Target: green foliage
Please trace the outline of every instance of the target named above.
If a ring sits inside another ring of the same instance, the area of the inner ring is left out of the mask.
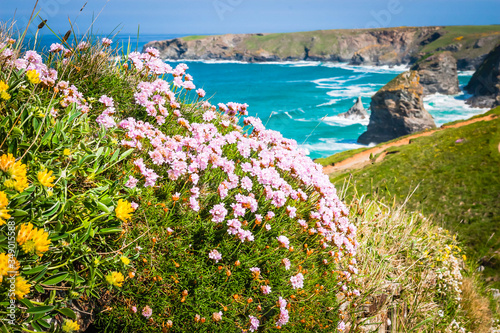
[[[498,145],[500,141],[499,118],[486,122],[482,121],[458,128],[451,128],[436,132],[432,136],[419,138],[406,146],[389,148],[394,154],[388,154],[381,162],[369,165],[362,169],[350,171],[346,173],[332,175],[332,181],[339,185],[351,174],[359,191],[368,195],[376,194],[391,200],[395,197],[398,202],[404,202],[410,191],[416,190],[407,203],[411,209],[421,209],[426,215],[433,215],[435,220],[459,235],[469,247],[468,254],[477,259],[481,259],[486,268],[486,275],[498,276],[500,267],[496,251],[500,245],[498,193],[500,193],[500,176],[499,172],[500,156]],[[489,114],[498,114],[498,108],[489,112]]]

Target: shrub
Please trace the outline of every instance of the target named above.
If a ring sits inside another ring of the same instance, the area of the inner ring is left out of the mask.
[[[107,331],[156,332],[160,329],[176,331],[233,331],[237,330],[264,331],[285,326],[290,331],[343,329],[350,298],[359,294],[352,281],[356,273],[356,227],[347,219],[348,210],[339,199],[327,176],[297,146],[296,142],[264,128],[259,119],[247,116],[247,105],[235,103],[219,104],[218,108],[203,100],[204,90],[196,89],[184,63],[172,68],[159,59],[154,48],[142,54],[134,52],[118,59],[117,51],[89,39],[75,45],[53,44],[45,62],[37,52],[28,51],[16,58],[17,52],[8,41],[0,44],[1,79],[4,94],[0,103],[1,203],[1,255],[9,260],[11,273],[0,267],[3,278],[0,293],[8,295],[10,274],[16,277],[18,307],[6,328],[15,331],[23,329],[74,331],[89,325],[88,307],[98,302],[101,310],[96,325]]]

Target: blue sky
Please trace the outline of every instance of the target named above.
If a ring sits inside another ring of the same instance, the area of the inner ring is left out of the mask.
[[[68,17],[81,33],[85,32],[92,20],[92,16],[101,13],[94,26],[94,31],[106,34],[118,27],[122,33],[136,33],[139,25],[141,34],[200,34],[278,32],[303,31],[325,29],[387,27],[400,26],[457,25],[500,24],[500,0],[311,0],[141,0],[40,0],[37,8],[53,30],[63,33],[69,29]],[[2,4],[0,8],[0,19],[4,21],[16,18],[19,26],[25,26],[36,0],[0,0]],[[86,2],[85,9],[79,11]],[[35,22],[39,23],[38,17]]]

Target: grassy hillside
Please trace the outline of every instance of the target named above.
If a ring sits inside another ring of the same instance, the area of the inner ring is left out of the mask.
[[[408,201],[408,206],[412,209],[420,209],[450,230],[457,233],[470,248],[469,253],[477,259],[485,268],[486,274],[497,279],[500,273],[500,196],[500,117],[490,121],[476,123],[457,128],[451,128],[439,131],[430,136],[416,139],[406,146],[388,148],[388,153],[381,162],[375,163],[358,170],[345,171],[331,175],[331,180],[339,186],[352,176],[351,192],[357,191],[369,195],[381,196],[391,201],[404,202],[409,194],[414,191]],[[317,161],[326,165],[337,159],[335,156]],[[500,114],[500,108],[496,108],[487,114]]]
[[[342,53],[345,48],[346,38],[353,37],[372,31],[403,31],[413,29],[410,27],[397,27],[393,28],[367,29],[322,30],[301,32],[242,35],[243,41],[237,48],[239,52],[260,52],[264,51],[275,55],[283,59],[290,58],[305,57],[304,51],[307,50],[309,56],[318,57]],[[438,27],[436,32],[440,34],[439,38],[429,43],[421,39],[414,39],[419,44],[411,46],[416,54],[422,53],[429,54],[448,48],[452,48],[456,59],[475,58],[485,53],[484,47],[495,46],[500,40],[500,25],[487,25],[485,26],[454,26]],[[208,36],[188,36],[181,39],[188,41],[204,39]],[[479,45],[475,44],[481,39],[485,40]],[[365,48],[377,47],[377,45],[370,45]],[[422,26],[421,30],[427,28]],[[417,35],[420,28],[417,28]]]

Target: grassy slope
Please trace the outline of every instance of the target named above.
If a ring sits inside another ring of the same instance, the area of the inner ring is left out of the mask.
[[[398,153],[387,155],[382,162],[370,165],[362,169],[332,175],[331,179],[338,186],[343,184],[346,178],[352,175],[357,191],[369,194],[377,194],[391,200],[395,197],[397,201],[403,202],[411,190],[419,186],[407,204],[413,209],[423,209],[424,213],[434,215],[437,220],[456,233],[470,246],[470,253],[479,258],[485,256],[491,260],[488,268],[490,274],[500,275],[500,257],[495,251],[500,247],[500,156],[499,148],[500,136],[500,118],[487,122],[480,122],[459,128],[448,129],[438,132],[431,136],[416,139],[410,145],[388,149]],[[500,107],[488,113],[500,114]],[[335,155],[329,159],[335,160]],[[459,138],[462,142],[456,143]]]

